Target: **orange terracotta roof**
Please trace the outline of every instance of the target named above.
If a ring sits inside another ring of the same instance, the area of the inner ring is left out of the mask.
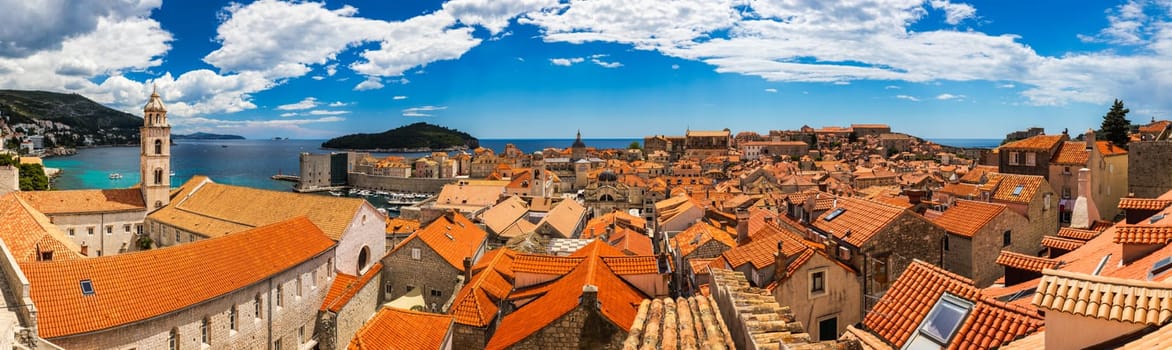
[[[383,307],[365,324],[356,333],[348,346],[348,350],[399,350],[440,349],[445,346],[445,340],[450,341],[450,337],[453,327],[453,317],[448,315],[442,315],[387,307]]]
[[[139,211],[146,209],[141,190],[137,188],[129,188],[127,189],[75,190],[35,191],[25,191],[15,192],[26,202],[38,211],[47,215],[62,214],[72,214],[106,212]]]
[[[620,257],[601,257],[602,261],[617,275],[650,274],[658,274],[657,258],[653,256],[624,256]]]
[[[980,196],[980,187],[974,184],[962,183],[951,184],[953,183],[946,183],[940,191],[940,192],[952,194],[956,196],[967,198],[975,198]]]
[[[1120,350],[1138,350],[1161,349],[1165,349],[1172,348],[1172,325],[1164,325],[1158,329],[1138,339],[1129,342],[1119,347]]]
[[[418,220],[405,219],[401,217],[396,217],[392,218],[387,218],[386,233],[391,234],[409,234],[414,232],[419,229],[420,224]]]
[[[1033,299],[1033,305],[1046,310],[1100,319],[1152,325],[1165,325],[1172,319],[1172,286],[1167,283],[1108,277],[1054,270],[1046,270],[1041,280]]]
[[[202,176],[190,180],[181,187],[181,192],[167,206],[150,214],[150,218],[208,237],[215,237],[300,216],[306,216],[332,239],[339,240],[362,206],[369,205],[364,199],[303,194],[289,192],[265,190],[214,183]]]
[[[462,215],[453,212],[449,212],[438,218],[426,227],[414,233],[393,249],[391,254],[405,246],[406,242],[415,239],[420,239],[428,246],[438,254],[443,257],[446,262],[458,270],[463,270],[463,259],[472,257],[485,241],[488,234]]]
[[[328,311],[336,313],[348,304],[350,300],[370,282],[374,277],[379,275],[383,266],[380,261],[371,266],[365,274],[359,278],[356,276],[338,273],[328,292],[319,311]]]
[[[646,230],[646,220],[640,217],[631,215],[625,211],[619,210],[615,210],[601,216],[596,217],[588,221],[580,237],[581,238],[592,238],[605,232],[607,227],[625,227],[631,230],[642,232]]]
[[[1168,200],[1147,198],[1128,198],[1126,197],[1119,200],[1118,209],[1125,210],[1138,210],[1157,211],[1165,209],[1170,205],[1172,205],[1172,200]]]
[[[483,212],[480,216],[481,220],[489,230],[499,235],[515,222],[521,219],[527,214],[529,210],[524,200],[517,196],[511,196],[506,199],[494,205]]]
[[[454,316],[457,323],[478,327],[485,327],[495,319],[499,310],[499,302],[507,297],[513,288],[512,279],[513,274],[511,266],[513,260],[517,253],[507,248],[498,248],[487,253],[473,269],[474,276],[457,294],[448,313]]]
[[[687,263],[690,265],[692,273],[696,275],[702,275],[707,274],[710,266],[714,260],[718,260],[715,258],[692,258],[687,260]]]
[[[942,215],[934,220],[935,223],[943,227],[946,231],[967,237],[971,237],[995,218],[1007,209],[1007,206],[1002,204],[981,202],[964,200],[958,200],[955,205],[946,210]]]
[[[1098,232],[1102,232],[1107,229],[1113,226],[1114,224],[1113,222],[1107,221],[1096,220],[1089,229]]]
[[[726,340],[731,338],[716,302],[710,296],[701,295],[685,298],[646,299],[641,302],[638,313],[623,345],[623,349],[637,349],[641,347],[648,349],[721,349],[730,348]]]
[[[1074,239],[1070,239],[1047,235],[1043,237],[1041,243],[1044,247],[1069,251],[1072,251],[1084,245],[1087,242]]]
[[[1059,230],[1056,234],[1057,237],[1080,240],[1088,241],[1094,238],[1101,233],[1098,231],[1087,230],[1064,227]]]
[[[801,238],[794,234],[786,234],[783,230],[770,226],[766,226],[747,244],[736,247],[724,252],[722,256],[729,264],[734,269],[747,263],[752,264],[753,268],[760,269],[775,263],[775,257],[778,252],[778,242],[782,243],[782,251],[788,256],[795,256],[810,248],[802,242]]]
[[[30,294],[37,307],[40,337],[52,338],[102,330],[145,320],[181,310],[202,302],[217,298],[266,279],[328,252],[336,244],[304,216],[294,219],[218,238],[204,240],[167,248],[78,260],[27,263],[20,265],[30,282]],[[78,282],[89,279],[96,293],[88,296],[81,294]]]
[[[684,257],[689,255],[696,249],[714,240],[725,246],[726,250],[736,246],[736,242],[726,231],[716,228],[704,221],[701,221],[694,224],[684,231],[671,238],[671,245],[676,248],[679,256]]]
[[[852,245],[858,247],[862,246],[876,234],[905,212],[904,209],[872,201],[847,197],[837,197],[838,207],[846,210],[829,222],[824,219],[836,212],[836,208],[828,210],[811,223],[822,232],[830,233]]]
[[[601,241],[595,241],[575,253],[585,260],[568,273],[543,288],[546,292],[502,319],[495,333],[487,344],[486,349],[503,349],[508,348],[533,335],[578,306],[585,286],[589,285],[597,288],[598,307],[602,315],[607,321],[626,332],[633,323],[640,303],[646,296],[618,276],[600,257],[605,256],[613,256],[618,251]]]
[[[1058,151],[1054,155],[1051,163],[1057,165],[1071,165],[1086,166],[1089,159],[1090,155],[1084,142],[1080,142],[1066,141],[1068,142],[1063,142]]]
[[[1104,156],[1124,155],[1128,153],[1126,149],[1116,146],[1112,143],[1108,141],[1096,141],[1096,145],[1099,152]]]
[[[1116,227],[1115,234],[1113,242],[1117,244],[1144,244],[1163,245],[1172,242],[1172,227],[1166,226],[1154,226],[1128,225],[1124,224]]]
[[[993,349],[1012,340],[1037,331],[1042,327],[1043,321],[1037,313],[1028,309],[1007,304],[982,296],[970,280],[916,259],[896,281],[864,319],[864,326],[897,347],[903,346],[915,331],[934,305],[945,292],[974,303],[973,309],[957,330],[949,349]]]
[[[1060,134],[1058,135],[1039,135],[1016,141],[1005,144],[998,148],[1003,151],[1008,150],[1039,151],[1048,151],[1055,148],[1058,143],[1068,138]]]
[[[1001,174],[1000,184],[991,197],[995,200],[1017,203],[1028,203],[1032,201],[1036,193],[1045,190],[1041,188],[1045,178],[1040,176],[1009,174]],[[1020,185],[1021,190],[1017,190]]]
[[[67,237],[44,215],[34,210],[19,197],[15,194],[0,195],[0,237],[17,263],[36,261],[42,257],[40,253],[51,252],[52,260],[70,260],[83,258],[78,252],[80,248],[72,240]]]
[[[547,224],[558,232],[564,238],[570,238],[580,232],[575,232],[577,226],[584,218],[587,212],[586,208],[574,200],[563,200],[551,210],[541,221],[538,225]]]
[[[638,255],[654,255],[654,250],[653,245],[650,237],[638,231],[631,230],[624,227],[619,227],[617,231],[613,232],[609,239],[608,244],[629,254]]]
[[[990,173],[995,173],[999,170],[997,166],[977,166],[974,167],[966,173],[960,179],[961,182],[974,184],[983,182],[980,179]]]
[[[1161,133],[1171,125],[1172,125],[1172,121],[1160,120],[1161,121],[1156,121],[1149,124],[1138,127],[1138,131],[1142,133]]]
[[[564,257],[560,256],[541,255],[531,254],[517,254],[512,263],[512,268],[514,272],[532,273],[540,274],[559,275],[566,274],[582,262],[585,258],[581,257],[569,256]]]
[[[1037,272],[1041,272],[1046,269],[1053,269],[1058,267],[1062,262],[1053,259],[1031,256],[1003,250],[996,260],[996,263],[1005,267]]]

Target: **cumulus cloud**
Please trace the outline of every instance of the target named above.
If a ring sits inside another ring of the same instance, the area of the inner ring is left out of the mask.
[[[1096,35],[1078,35],[1080,39],[1086,42],[1103,42],[1127,45],[1137,45],[1147,42],[1146,26],[1151,18],[1145,13],[1145,8],[1150,2],[1145,0],[1131,0],[1107,11],[1109,26],[1100,30]]]
[[[392,97],[393,100],[403,100],[408,98],[408,96],[401,95],[397,95]]]
[[[962,100],[966,96],[962,95],[956,95],[948,93],[944,93],[936,96],[937,101],[938,100]]]
[[[899,99],[902,99],[915,102],[919,102],[920,100],[919,98],[912,96],[908,95],[904,95],[900,94],[902,95],[896,95],[895,97]]]
[[[591,61],[596,64],[602,67],[607,68],[618,68],[623,66],[622,63],[618,62],[610,62],[604,61],[599,58],[592,58]]]
[[[976,9],[972,5],[960,3],[953,3],[947,0],[933,0],[929,1],[931,8],[945,11],[946,23],[953,25],[957,25],[963,20],[975,17],[976,13]]]
[[[7,1],[4,6],[5,10],[0,13],[0,23],[5,23],[0,28],[0,57],[13,58],[24,58],[43,51],[60,50],[65,42],[73,38],[91,33],[97,30],[102,21],[115,22],[127,19],[149,16],[150,11],[161,6],[161,0],[91,1],[53,0],[40,0],[36,1]]]
[[[352,90],[359,91],[374,90],[383,88],[385,84],[382,84],[379,78],[372,76],[356,85]]]
[[[347,103],[339,101],[334,101],[336,102],[329,103],[328,106],[331,107],[341,107],[349,105],[349,103]]]
[[[283,117],[291,117],[299,115],[299,113],[295,112],[285,112],[287,113],[282,113],[278,116]]]
[[[315,107],[319,105],[315,97],[307,97],[306,98],[298,102],[290,104],[281,105],[275,108],[281,110],[299,110],[310,109]]]
[[[402,110],[402,115],[406,117],[430,117],[434,115],[429,112],[440,111],[448,108],[445,106],[436,106],[427,105],[423,106],[409,108]]]
[[[331,110],[313,110],[308,112],[309,115],[338,115],[349,114],[350,112],[351,111]]]
[[[570,66],[574,64],[584,62],[585,59],[581,57],[577,57],[573,58],[551,58],[550,60],[551,64],[559,66]]]
[[[509,25],[510,20],[522,13],[559,5],[557,0],[453,0],[444,3],[443,10],[450,13],[462,23],[470,25],[480,25],[487,29],[492,35],[496,35]]]

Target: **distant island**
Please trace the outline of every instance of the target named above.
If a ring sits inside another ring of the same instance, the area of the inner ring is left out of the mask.
[[[322,148],[329,149],[374,151],[379,152],[411,152],[448,151],[475,148],[479,147],[479,140],[464,132],[423,122],[419,122],[375,134],[367,134],[363,133],[347,135],[331,139],[321,144]]]
[[[242,140],[246,138],[238,135],[216,134],[200,132],[190,134],[176,134],[172,135],[172,139],[179,140],[183,140],[185,139],[190,140]]]

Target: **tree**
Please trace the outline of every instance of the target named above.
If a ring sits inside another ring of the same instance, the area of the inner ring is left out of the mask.
[[[1132,123],[1126,118],[1126,114],[1129,113],[1129,109],[1125,108],[1122,101],[1116,99],[1108,113],[1104,115],[1101,130],[1104,139],[1119,147],[1126,148],[1129,138],[1128,133]]]
[[[641,146],[639,142],[640,141],[633,141],[629,144],[628,149],[634,149],[641,150]]]
[[[42,165],[38,164],[19,164],[19,183],[22,191],[47,190],[49,182],[48,178],[45,173]]]

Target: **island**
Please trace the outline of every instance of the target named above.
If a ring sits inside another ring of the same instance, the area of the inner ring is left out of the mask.
[[[200,132],[189,134],[174,134],[171,139],[180,140],[242,140],[246,138],[238,135],[216,134],[208,133]]]
[[[346,135],[328,140],[322,144],[322,148],[340,150],[355,150],[379,152],[416,152],[449,151],[479,148],[479,140],[464,132],[423,122],[417,122],[380,133],[372,134],[363,133]]]

